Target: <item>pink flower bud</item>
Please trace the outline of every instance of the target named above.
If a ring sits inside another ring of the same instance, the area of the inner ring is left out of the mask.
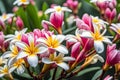
[[[116,49],[115,50],[116,46],[114,43],[112,46],[108,45],[107,47],[106,58],[107,56],[106,60],[106,64],[110,65],[111,66],[115,65],[116,64],[120,61],[120,51]]]
[[[19,30],[22,30],[24,26],[24,24],[21,18],[19,17],[17,17],[16,23],[16,27],[17,26]]]
[[[3,32],[0,32],[0,48],[4,47],[3,46],[4,40],[4,36]]]
[[[15,12],[19,11],[18,10],[18,7],[16,6],[14,7],[13,7],[12,11]]]
[[[7,21],[9,25],[11,25],[13,21],[12,18],[9,18]]]
[[[79,56],[80,50],[80,46],[81,46],[80,42],[75,43],[72,47],[71,54],[72,57],[77,58],[78,54]]]
[[[105,17],[106,17],[108,22],[111,24],[111,23],[114,19],[117,13],[115,7],[111,12],[110,8],[107,8],[105,11]]]
[[[98,2],[100,1],[96,2],[97,7],[98,6],[101,13],[102,14],[104,14],[105,10],[107,7],[107,6],[106,2]]]
[[[0,22],[0,30],[5,30],[6,28],[6,27],[3,21],[1,19]]]
[[[62,32],[62,28],[64,15],[61,11],[61,13],[55,12],[51,14],[50,17],[50,22],[55,26],[53,26],[56,30],[57,32],[61,34]]]

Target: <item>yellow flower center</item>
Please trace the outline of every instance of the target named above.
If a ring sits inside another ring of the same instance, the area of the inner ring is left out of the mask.
[[[100,20],[96,18],[94,18],[91,20],[95,23],[101,22],[100,21]]]
[[[47,42],[48,47],[50,47],[55,48],[59,46],[60,44],[58,40],[54,38],[54,40],[52,37],[48,37],[46,42]]]
[[[27,2],[27,0],[21,0],[21,2]]]
[[[91,35],[92,35],[94,40],[101,41],[103,40],[103,36],[100,34],[99,30],[95,30],[95,33],[91,33]]]
[[[62,8],[60,7],[56,7],[56,11],[58,12],[62,11]]]
[[[117,30],[120,35],[120,29],[117,29]]]
[[[8,73],[9,72],[7,67],[6,67],[0,72],[4,73]]]
[[[21,34],[18,34],[16,37],[17,40],[21,40]]]
[[[19,52],[17,47],[15,45],[13,48],[12,54],[15,58],[17,56]]]
[[[13,65],[17,67],[18,67],[25,61],[22,59],[18,59]]]
[[[6,13],[5,15],[4,13],[2,16],[3,19],[6,19],[7,17]]]
[[[37,46],[36,48],[34,42],[30,42],[30,45],[26,47],[25,51],[26,49],[26,51],[29,55],[33,55],[39,51],[38,47]]]

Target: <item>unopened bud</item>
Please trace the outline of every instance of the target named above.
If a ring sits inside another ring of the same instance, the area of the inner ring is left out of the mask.
[[[16,23],[16,27],[17,26],[19,30],[22,30],[24,26],[24,24],[21,18],[19,17],[17,17]]]

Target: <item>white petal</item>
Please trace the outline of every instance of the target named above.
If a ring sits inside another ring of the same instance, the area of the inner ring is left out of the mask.
[[[113,43],[109,40],[111,39],[106,38],[105,37],[103,41],[108,44],[112,44]]]
[[[63,61],[74,61],[75,59],[76,58],[69,57],[65,57],[64,56]]]
[[[6,74],[0,73],[0,77],[2,77]]]
[[[92,36],[90,32],[88,31],[83,31],[81,35],[80,34],[81,37],[92,38]]]
[[[98,60],[103,63],[104,61],[103,57],[101,57],[101,56],[97,54],[93,56],[93,60],[92,60],[91,64],[93,64],[97,63]]]
[[[56,38],[59,42],[60,43],[62,43],[64,41],[65,37],[64,35],[57,35]]]
[[[95,49],[98,53],[102,53],[104,50],[104,46],[102,42],[100,41],[94,41],[94,45]]]
[[[17,59],[23,58],[29,55],[25,52],[21,51],[21,53],[20,51],[17,57]]]
[[[25,70],[25,67],[22,65],[17,68],[17,72],[18,74],[22,74]]]
[[[10,56],[12,55],[11,51],[9,51],[5,52],[2,56],[4,58],[12,57]]]
[[[48,50],[47,46],[43,45],[39,45],[39,52],[36,54],[41,54],[47,52]]]
[[[27,57],[28,62],[32,67],[36,67],[38,63],[38,56],[36,55],[31,55]]]
[[[50,8],[46,10],[45,13],[46,14],[56,11],[54,10],[56,9]]]
[[[46,40],[44,38],[40,38],[35,41],[39,42],[44,43],[46,44]]]
[[[26,43],[20,42],[16,42],[15,45],[24,50],[26,50],[28,46],[27,45]]]
[[[69,68],[69,67],[66,63],[62,62],[61,63],[57,63],[57,65],[65,70],[68,70]]]
[[[42,58],[42,62],[46,64],[48,64],[55,63],[48,58],[46,57],[44,58]]]
[[[62,7],[62,10],[65,11],[72,12],[72,10],[71,10],[66,7]]]
[[[61,45],[56,48],[54,49],[61,53],[66,54],[68,54],[68,51],[66,47],[62,45]]]
[[[16,66],[12,66],[9,70],[9,73],[12,73],[17,67]]]

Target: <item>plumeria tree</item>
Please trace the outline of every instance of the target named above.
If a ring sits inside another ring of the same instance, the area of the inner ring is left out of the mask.
[[[67,0],[57,4],[55,4],[53,0],[42,2],[39,4],[39,0],[14,0],[12,3],[13,7],[10,13],[5,12],[4,8],[0,9],[2,13],[0,17],[0,79],[5,80],[35,80],[81,80],[79,79],[86,80],[119,80],[120,74],[120,39],[119,41],[120,35],[120,6],[119,8],[120,2],[116,0]],[[1,6],[8,3],[5,1],[1,1]],[[38,4],[43,8],[39,9]],[[89,76],[89,72],[91,75],[93,76]],[[95,15],[93,14],[95,12]]]

